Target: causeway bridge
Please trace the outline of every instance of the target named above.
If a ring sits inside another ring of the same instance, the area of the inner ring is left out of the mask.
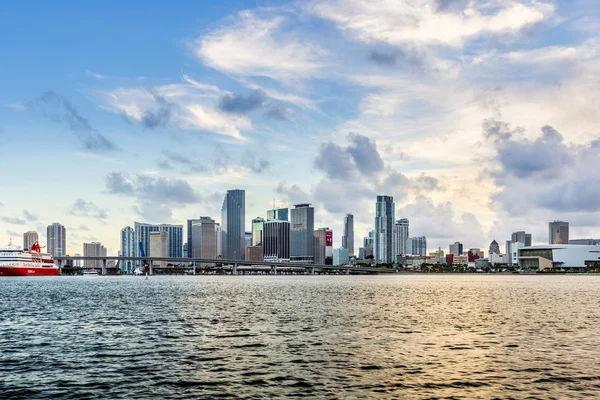
[[[58,256],[53,258],[58,264],[61,275],[62,269],[65,265],[73,265],[73,261],[101,261],[101,274],[106,275],[108,261],[138,261],[141,263],[148,263],[150,267],[149,275],[153,275],[153,268],[164,268],[153,265],[156,262],[166,262],[192,268],[195,275],[197,266],[207,269],[215,268],[210,266],[220,264],[226,270],[230,270],[230,274],[237,275],[243,267],[270,267],[273,271],[279,268],[292,269],[310,274],[338,271],[345,274],[355,273],[364,274],[373,274],[396,273],[399,271],[394,268],[381,268],[362,266],[339,266],[285,262],[256,261],[248,260],[209,259],[201,258],[183,258],[161,257],[140,257],[118,256]]]

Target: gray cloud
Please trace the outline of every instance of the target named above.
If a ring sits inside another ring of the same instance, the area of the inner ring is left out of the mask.
[[[254,172],[259,174],[263,172],[271,166],[271,162],[263,158],[257,156],[253,153],[247,153],[244,161],[244,165]]]
[[[498,155],[498,159],[503,173],[508,173],[519,178],[526,178],[534,175],[542,179],[555,179],[567,167],[571,166],[574,161],[573,150],[563,142],[563,136],[551,126],[542,127],[542,136],[534,140],[521,137],[523,131],[520,127],[512,131],[507,123],[488,119],[484,124],[484,135],[488,138],[494,138]]]
[[[352,159],[345,149],[336,144],[330,142],[321,144],[319,152],[315,158],[314,163],[315,167],[323,171],[328,178],[346,180],[350,178],[354,166],[352,162]]]
[[[9,230],[6,230],[7,234],[12,237],[21,237],[21,234],[17,232]]]
[[[370,60],[381,66],[388,67],[392,67],[397,65],[398,59],[404,57],[404,53],[400,50],[395,50],[390,52],[386,52],[374,50],[370,52],[369,57]]]
[[[165,149],[162,153],[162,157],[158,163],[159,168],[166,170],[173,170],[175,166],[179,167],[182,173],[187,173],[204,172],[209,170],[209,168],[198,161],[179,153],[176,153]]]
[[[365,175],[372,175],[379,172],[384,169],[384,164],[382,158],[377,150],[375,142],[365,136],[355,133],[350,133],[348,137],[351,143],[347,150],[352,157],[359,171]]]
[[[113,172],[106,177],[106,187],[109,193],[114,194],[137,197],[144,200],[151,199],[164,204],[180,204],[178,205],[197,203],[200,199],[198,195],[192,188],[187,181],[176,178],[166,178],[143,175],[137,175],[136,178],[130,178],[121,172]]]
[[[17,217],[10,217],[0,216],[0,220],[6,223],[17,225],[23,225],[27,222],[26,221]]]
[[[36,221],[40,218],[39,217],[31,213],[27,210],[23,210],[23,215],[26,220],[32,222]]]
[[[219,100],[218,106],[221,111],[236,114],[245,114],[256,110],[264,106],[267,101],[267,95],[263,90],[257,89],[251,92],[248,96],[229,94],[223,95]]]
[[[455,12],[459,12],[465,9],[468,4],[470,0],[434,0],[434,3],[438,12],[448,12],[450,11]]]
[[[275,191],[277,193],[284,196],[290,203],[294,204],[305,203],[309,201],[311,197],[308,193],[303,190],[296,184],[291,186],[287,186],[281,182],[276,188]]]
[[[376,143],[367,137],[356,133],[350,133],[347,137],[349,143],[346,148],[331,142],[321,144],[321,147],[314,161],[314,166],[325,173],[328,178],[345,180],[352,179],[356,173],[369,176],[377,173],[383,170],[384,164],[382,159],[376,147]]]
[[[154,109],[144,111],[140,122],[142,126],[149,129],[153,129],[161,127],[166,127],[170,121],[173,112],[176,107],[174,103],[167,101],[165,97],[161,96],[154,92],[150,91],[154,98],[157,107]]]
[[[47,119],[63,126],[67,128],[77,136],[85,150],[96,153],[102,153],[117,150],[116,146],[109,140],[90,125],[89,121],[81,115],[75,106],[67,99],[63,96],[52,91],[47,91],[38,98],[31,100],[25,102],[27,108],[31,111],[38,114]]]
[[[89,228],[88,227],[84,225],[80,225],[79,228],[79,230],[85,231],[89,231]]]
[[[280,121],[286,121],[290,120],[291,116],[290,110],[281,104],[272,104],[267,107],[266,116],[272,119]]]
[[[108,216],[108,209],[102,209],[98,207],[92,202],[88,202],[80,198],[78,198],[71,207],[69,214],[82,217],[89,217],[96,218],[100,220],[106,219]]]

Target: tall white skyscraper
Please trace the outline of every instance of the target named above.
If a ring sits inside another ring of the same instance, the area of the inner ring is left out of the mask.
[[[62,256],[66,256],[66,230],[64,226],[59,223],[53,223],[47,227],[47,249],[50,254],[55,257]]]
[[[347,249],[350,256],[354,256],[354,218],[352,214],[347,214],[344,218],[344,230],[342,238],[342,248]]]
[[[376,208],[375,227],[374,250],[374,259],[376,263],[391,263],[393,260],[393,233],[395,214],[395,205],[392,196],[379,195],[381,196],[377,196]]]
[[[393,251],[394,260],[397,255],[406,255],[408,252],[406,244],[409,237],[409,220],[405,218],[397,220],[394,226]]]
[[[121,230],[120,235],[120,255],[124,257],[135,257],[136,253],[137,245],[135,237],[135,230],[129,226],[127,226]],[[120,261],[120,268],[122,272],[127,273],[133,273],[135,266],[134,261],[130,260]]]
[[[31,247],[35,242],[39,240],[38,237],[38,233],[35,231],[29,231],[23,234],[23,249],[27,250],[31,248]]]
[[[245,257],[245,190],[234,189],[236,190],[228,190],[225,196],[222,207],[221,216],[222,248],[224,259],[233,260],[243,260]]]

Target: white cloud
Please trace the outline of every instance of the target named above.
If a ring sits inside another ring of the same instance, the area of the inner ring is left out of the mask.
[[[239,13],[234,23],[215,32],[199,38],[194,44],[194,54],[208,66],[226,73],[238,76],[264,76],[279,80],[284,80],[311,76],[323,66],[322,59],[326,52],[316,44],[312,44],[292,32],[286,31],[285,26],[288,19],[284,16],[272,16],[261,18],[254,12],[246,10]]]
[[[325,0],[312,2],[307,8],[317,16],[334,21],[340,29],[349,31],[355,34],[359,40],[366,42],[383,42],[395,45],[407,43],[426,45],[443,45],[455,47],[463,46],[466,41],[482,35],[515,35],[523,29],[549,19],[554,13],[555,9],[553,5],[536,1],[530,2],[517,1],[477,2],[465,2],[465,8],[459,12],[440,12],[434,0]]]

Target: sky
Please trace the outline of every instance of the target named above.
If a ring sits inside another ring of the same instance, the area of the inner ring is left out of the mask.
[[[593,0],[468,0],[160,1],[70,1],[40,2],[7,0],[0,3],[0,199],[0,243],[21,243],[24,231],[37,230],[44,244],[47,224],[58,221],[66,226],[68,254],[81,253],[83,242],[100,241],[115,255],[119,250],[119,230],[135,222],[185,224],[186,219],[209,215],[219,221],[223,195],[229,189],[246,189],[246,225],[269,209],[307,201],[315,206],[315,227],[332,227],[335,247],[340,246],[345,213],[355,214],[355,248],[373,227],[376,195],[394,195],[397,219],[410,219],[410,236],[427,236],[430,250],[460,241],[467,247],[487,248],[494,238],[502,245],[514,230],[532,232],[534,244],[548,242],[548,221],[569,220],[571,238],[600,237],[600,112],[600,2]]]

